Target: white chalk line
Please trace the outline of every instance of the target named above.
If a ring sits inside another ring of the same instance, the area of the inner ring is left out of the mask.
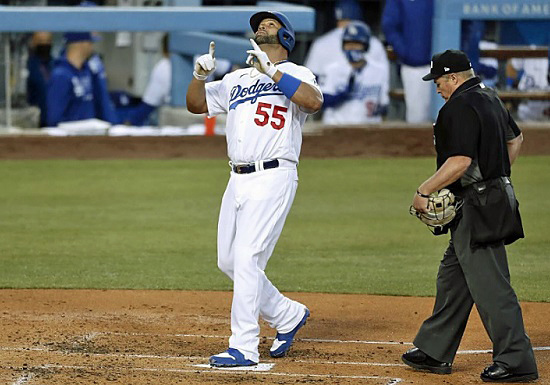
[[[392,363],[388,363],[366,362],[359,362],[337,361],[329,361],[307,360],[293,360],[293,362],[299,363],[314,364],[318,364],[327,365],[331,364],[336,365],[346,365],[369,366],[373,366],[404,367],[408,366],[404,364]]]
[[[223,339],[227,339],[231,336],[221,335],[207,335],[185,334],[167,334],[145,333],[106,332],[93,332],[94,337],[101,335],[141,336],[164,337],[206,338]],[[385,345],[402,345],[413,346],[413,343],[409,342],[387,341],[347,340],[325,339],[305,338],[298,338],[294,341],[328,343],[347,344],[362,344]],[[457,351],[457,354],[479,354],[492,353],[492,349],[487,349],[485,350],[461,350]],[[543,351],[550,350],[550,346],[543,346],[541,347],[533,347],[533,350],[538,351]],[[261,337],[270,340],[274,340],[274,337]]]
[[[318,374],[298,373],[270,372],[255,372],[244,369],[236,370],[233,372],[239,372],[256,373],[262,375],[267,375],[285,377],[303,377],[326,378],[345,379],[384,380],[388,380],[387,385],[396,384],[403,381],[403,379],[399,378],[383,376],[369,376],[347,375]],[[185,369],[163,368],[126,368],[124,369],[133,371],[156,372],[183,373],[214,373],[221,374],[223,371],[215,369],[208,369],[202,370],[198,368],[196,369]],[[40,366],[40,368],[51,369],[68,369],[89,370],[94,367],[66,365],[47,365]]]
[[[136,333],[114,332],[93,332],[94,336],[103,335],[137,336],[166,337],[191,338],[204,338],[223,339],[227,339],[231,336],[221,335],[207,335],[185,334],[167,334],[145,333]],[[388,341],[376,341],[354,340],[321,339],[311,338],[296,338],[295,341],[310,342],[327,343],[350,344],[363,344],[386,345],[414,345],[408,342]],[[260,337],[263,339],[272,340],[276,339],[273,337]]]
[[[11,384],[13,385],[19,385],[28,384],[31,379],[33,376],[33,374],[29,372],[30,373],[26,373],[19,377],[16,381]]]
[[[91,332],[82,337],[86,340],[89,341],[100,335],[153,336],[203,338],[229,338],[229,336],[219,335],[172,334],[138,333],[104,332]],[[390,381],[386,385],[396,384],[403,381],[403,379],[377,376],[341,376],[314,374],[280,373],[275,372],[260,372],[276,376],[283,376],[296,377],[305,376],[326,378],[371,379],[387,379]],[[205,360],[205,357],[190,356],[186,357],[178,356],[170,356],[139,354],[113,353],[82,353],[74,352],[74,354],[85,354],[97,356],[108,356],[138,358],[168,359],[191,360]],[[367,344],[390,345],[412,345],[412,343],[391,341],[338,340],[326,339],[313,339],[303,338],[296,341],[347,344]],[[402,364],[377,363],[361,362],[346,362],[303,360],[296,360],[293,362],[311,364],[354,365],[377,366],[407,366]],[[127,368],[131,370],[142,371],[161,371],[187,373],[196,373],[198,370],[147,368]],[[14,348],[0,347],[0,350],[27,351],[37,351],[59,353],[59,352],[43,348]],[[493,352],[490,348],[483,350],[462,350],[457,352],[457,354],[488,354]],[[22,385],[27,384],[32,377],[30,373],[19,378],[13,385]],[[541,347],[534,347],[533,350],[538,351],[550,351],[550,346],[545,346]],[[205,373],[214,373],[219,372],[219,369],[199,370]],[[79,368],[76,366],[59,366],[63,368]],[[193,366],[191,363],[185,366]],[[270,337],[265,337],[268,339],[274,339]]]
[[[35,347],[33,348],[18,348],[0,347],[0,350],[9,351],[37,351],[49,353],[82,355],[106,357],[107,356],[133,358],[171,359],[182,360],[206,360],[206,358],[193,356],[184,357],[180,356],[168,356],[158,355],[115,353],[95,353],[58,351]],[[310,374],[290,373],[262,371],[256,371],[245,368],[231,368],[231,371],[238,372],[251,372],[271,375],[276,376],[299,377],[331,378],[350,379],[364,379],[389,380],[385,385],[393,385],[402,382],[402,378],[382,376],[356,376],[334,375]],[[186,373],[218,373],[221,371],[230,371],[222,368],[215,368],[205,369],[210,365],[183,364],[179,364],[183,366],[190,366],[198,369],[145,368],[126,368],[127,370],[142,371],[146,371]],[[306,360],[296,360],[292,362],[311,364],[334,365],[354,365],[377,366],[407,366],[400,364],[373,363],[365,362],[346,362]],[[42,368],[47,368],[88,369],[90,368],[68,365],[46,365]],[[273,361],[266,361],[265,364],[270,364],[274,365]],[[23,383],[11,385],[23,385]]]
[[[63,353],[86,354],[91,355],[120,357],[139,358],[166,359],[204,360],[207,358],[196,356],[179,356],[157,355],[126,353],[84,353],[63,351]],[[407,366],[403,364],[401,364],[358,362],[346,362],[303,360],[294,360],[294,362],[315,364],[316,363],[322,364],[353,365],[384,366]],[[4,347],[0,347],[0,351],[31,351],[50,352],[55,353],[60,351],[43,348],[31,347],[33,348]],[[492,349],[486,349],[484,350],[461,350],[457,351],[457,354],[487,354],[492,353]],[[533,351],[550,351],[550,346],[544,346],[542,347],[533,347]],[[264,361],[268,363],[273,361]]]
[[[457,351],[457,354],[481,354],[492,353],[492,349],[487,349],[485,350],[463,350]],[[534,352],[535,351],[550,351],[550,346],[543,346],[541,347],[533,347]]]
[[[159,355],[128,353],[100,353],[80,352],[62,351],[36,347],[31,348],[5,347],[0,347],[0,350],[5,351],[16,351],[20,352],[31,351],[35,351],[56,354],[67,354],[82,355],[104,357],[132,358],[153,359],[167,359],[191,361],[207,361],[207,358],[199,356],[181,356]],[[384,363],[372,362],[359,362],[337,361],[302,360],[292,360],[292,362],[310,364],[335,365],[353,365],[390,367],[401,366],[405,367],[405,364]],[[277,361],[265,360],[264,363],[269,364],[275,364]],[[194,364],[182,364],[180,365],[197,366]]]

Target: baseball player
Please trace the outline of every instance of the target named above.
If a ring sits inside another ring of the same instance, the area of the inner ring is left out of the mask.
[[[400,61],[400,74],[405,94],[406,118],[407,123],[416,123],[431,122],[430,108],[431,104],[432,86],[428,83],[423,82],[421,78],[430,68],[432,32],[432,21],[434,10],[434,0],[419,0],[415,1],[405,0],[387,0],[382,14],[382,29],[388,42],[393,48]]]
[[[220,80],[205,84],[205,80],[216,66],[214,41],[210,43],[209,53],[198,58],[195,64],[194,77],[187,90],[187,108],[191,113],[227,114],[226,132],[231,171],[229,181],[221,203],[218,227],[218,267],[233,280],[233,298],[231,314],[231,334],[228,351],[210,357],[210,365],[218,367],[250,366],[259,363],[259,315],[278,332],[269,353],[273,357],[283,357],[291,347],[295,334],[305,323],[310,314],[306,306],[283,296],[265,275],[264,270],[276,244],[293,201],[297,187],[297,167],[301,145],[301,130],[308,114],[317,112],[322,107],[322,94],[311,71],[286,60],[295,43],[294,31],[286,16],[280,12],[264,11],[252,15],[249,22],[256,38],[251,39],[252,49],[247,51],[250,68],[240,69],[226,75]]]
[[[305,66],[309,68],[317,77],[319,83],[323,83],[326,76],[331,76],[327,66],[333,63],[338,63],[343,66],[347,61],[343,51],[341,49],[343,31],[348,24],[353,21],[363,21],[363,13],[361,6],[357,0],[337,0],[334,7],[334,13],[337,23],[336,27],[316,39],[311,46],[305,61]],[[389,68],[390,64],[383,43],[375,36],[371,36],[369,47],[366,52],[368,63],[376,63],[380,66]]]
[[[168,43],[168,34],[165,34],[162,39],[162,57],[155,65],[152,71],[145,90],[143,94],[141,102],[128,118],[128,123],[137,126],[144,125],[147,121],[150,114],[157,108],[170,102],[172,77],[172,68]]]
[[[96,106],[93,77],[93,73],[87,62],[93,54],[93,48],[94,36],[88,32],[69,32],[64,34],[66,42],[66,53],[54,62],[54,66],[48,84],[46,99],[47,115],[47,126],[55,126],[61,122],[81,120],[100,117]]]
[[[548,78],[549,58],[515,58],[510,60],[507,66],[507,72],[509,77],[514,80],[519,78],[519,82],[517,88],[522,91],[537,90],[550,90],[550,82]],[[550,120],[550,102],[543,100],[529,100],[521,102],[518,106],[518,118],[522,121],[546,121]]]
[[[370,29],[365,23],[358,21],[353,21],[345,27],[342,39],[342,51],[347,58],[347,63],[331,63],[327,68],[327,73],[320,85],[323,92],[325,110],[323,114],[323,124],[356,124],[380,122],[385,114],[389,103],[389,67],[381,65],[377,62],[370,62],[366,54],[369,49],[371,36]]]

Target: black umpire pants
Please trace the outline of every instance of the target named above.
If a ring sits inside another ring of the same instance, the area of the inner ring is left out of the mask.
[[[430,356],[440,361],[452,363],[464,332],[473,304],[475,303],[484,326],[493,344],[493,361],[517,374],[538,372],[530,340],[525,332],[521,309],[516,295],[510,283],[510,275],[505,247],[503,243],[496,245],[473,249],[470,246],[470,231],[467,227],[467,220],[461,218],[451,229],[451,239],[440,265],[437,278],[437,292],[433,314],[422,325],[414,341],[414,345]],[[513,190],[507,192],[513,196]]]

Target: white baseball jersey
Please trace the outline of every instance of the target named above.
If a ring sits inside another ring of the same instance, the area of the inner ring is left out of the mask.
[[[550,86],[548,82],[548,65],[549,63],[547,58],[535,58],[523,59],[518,58],[510,60],[512,65],[517,71],[523,70],[524,72],[518,85],[519,90],[523,91],[536,90],[534,91],[550,90]],[[518,105],[518,116],[521,121],[535,121],[550,120],[550,102],[541,100],[530,100],[522,102]]]
[[[496,58],[484,57],[480,57],[479,62],[489,67],[493,67],[493,68],[497,69],[497,74],[492,78],[482,78],[483,83],[488,87],[492,88],[496,88],[496,85],[498,81],[498,61]],[[479,40],[479,50],[493,49],[498,49],[498,44],[494,42],[485,40]]]
[[[162,58],[154,67],[151,73],[150,78],[145,91],[143,95],[142,100],[149,105],[157,107],[170,102],[171,92],[172,70],[171,63],[169,58]]]
[[[313,43],[309,51],[304,65],[312,71],[318,78],[320,84],[324,82],[324,78],[328,73],[328,66],[334,62],[343,64],[348,62],[342,48],[342,41],[344,28],[335,28],[316,39]],[[371,36],[369,49],[366,54],[367,61],[374,64],[377,63],[384,67],[390,67],[386,51],[380,40],[374,36]]]
[[[206,83],[206,97],[209,115],[216,115],[227,112],[226,131],[229,158],[235,163],[247,163],[259,160],[278,159],[284,159],[297,163],[299,158],[302,140],[302,127],[308,115],[282,93],[272,79],[253,68],[246,68],[237,70],[224,76],[223,80]],[[286,61],[277,65],[279,70],[303,81],[319,89],[314,76],[310,70],[305,67]]]
[[[210,116],[227,112],[226,131],[229,157],[234,164],[279,159],[279,167],[265,170],[260,167],[254,172],[246,174],[232,172],[221,204],[218,226],[218,267],[233,280],[233,298],[231,314],[231,326],[232,334],[229,340],[229,347],[240,351],[249,360],[259,362],[259,336],[260,328],[258,320],[260,316],[280,333],[288,333],[302,320],[306,310],[305,306],[282,295],[266,276],[264,271],[283,228],[295,196],[298,180],[296,165],[298,161],[302,142],[302,127],[308,115],[282,93],[272,79],[253,68],[245,68],[225,75],[222,80],[205,84],[207,106]],[[307,68],[286,61],[276,65],[278,69],[317,88],[314,76]]]
[[[431,100],[433,89],[433,83],[421,80],[425,74],[430,72],[430,65],[412,67],[402,63],[400,73],[404,91],[405,103],[406,110],[405,113],[407,123],[422,123],[431,121]]]
[[[343,91],[347,88],[350,78],[354,73],[355,78],[354,85],[351,93],[350,98],[335,107],[330,107],[325,110],[323,114],[323,124],[351,124],[374,123],[382,121],[382,116],[380,112],[380,107],[389,105],[389,68],[377,63],[372,63],[368,62],[363,68],[356,70],[348,63],[333,63],[327,67],[327,75],[321,85],[323,93],[335,95]]]

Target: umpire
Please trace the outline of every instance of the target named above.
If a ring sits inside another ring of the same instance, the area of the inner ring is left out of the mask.
[[[510,180],[511,167],[519,152],[523,138],[520,130],[494,91],[487,88],[475,74],[465,53],[457,50],[447,50],[432,57],[431,71],[422,80],[434,80],[438,92],[446,102],[439,112],[434,129],[434,138],[437,155],[437,171],[420,186],[414,196],[413,205],[416,210],[426,212],[429,194],[446,187],[463,203],[458,215],[450,225],[451,238],[440,265],[437,278],[437,291],[433,313],[422,325],[414,341],[415,347],[402,355],[403,362],[416,369],[441,374],[449,374],[474,302],[493,345],[493,363],[480,374],[484,382],[528,382],[539,378],[530,338],[525,333],[521,309],[515,293],[511,286],[505,246],[523,236],[517,201]]]

